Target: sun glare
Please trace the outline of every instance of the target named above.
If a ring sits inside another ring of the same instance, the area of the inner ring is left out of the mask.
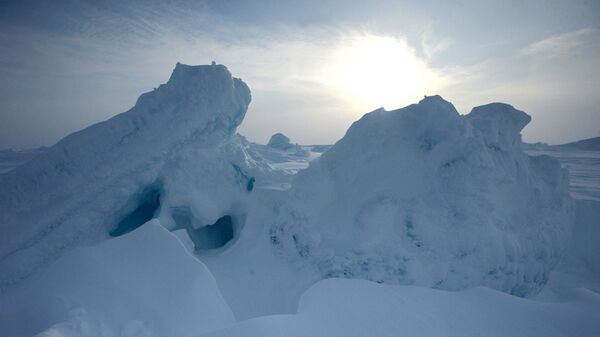
[[[392,37],[369,35],[359,35],[351,38],[342,43],[334,53],[334,61],[329,70],[328,76],[339,93],[349,98],[362,109],[372,109],[383,106],[387,109],[398,108],[422,98],[426,94],[432,94],[442,85],[442,78],[427,66],[425,62],[419,59],[414,50],[408,46],[405,40]]]

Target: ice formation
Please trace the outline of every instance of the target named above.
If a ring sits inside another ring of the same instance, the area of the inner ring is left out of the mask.
[[[600,305],[598,294],[584,289],[572,290],[573,282],[565,278],[579,262],[594,273],[589,284],[598,285],[598,200],[597,189],[586,189],[584,204],[579,201],[570,257],[561,262],[574,265],[561,270],[551,286],[550,296],[562,292],[560,304],[513,297],[484,287],[454,292],[430,288],[455,290],[480,285],[522,296],[534,293],[543,286],[569,240],[574,213],[563,168],[548,156],[529,156],[521,150],[520,131],[531,118],[508,105],[496,103],[477,108],[464,117],[439,96],[427,97],[418,104],[394,111],[376,110],[362,117],[334,147],[292,145],[286,137],[274,137],[270,145],[254,144],[235,134],[250,101],[250,89],[221,65],[197,66],[177,65],[167,84],[141,96],[132,110],[69,136],[17,167],[9,163],[10,171],[0,176],[0,331],[8,337],[43,333],[39,336],[233,336],[308,335],[351,336],[511,335],[586,336],[599,329],[595,313]],[[337,276],[377,281],[335,279],[321,280]]]
[[[168,82],[141,96],[134,107],[126,112],[66,137],[18,169],[0,176],[0,282],[0,286],[4,287],[25,277],[39,266],[57,257],[67,248],[80,244],[94,243],[110,236],[119,236],[132,230],[152,218],[160,218],[165,228],[192,230],[215,223],[223,216],[231,216],[233,235],[237,235],[245,217],[244,200],[252,191],[255,178],[251,172],[256,165],[248,155],[235,131],[243,119],[251,98],[249,88],[240,80],[233,77],[223,65],[193,66],[177,64]],[[216,246],[215,236],[198,234],[204,241]]]
[[[47,148],[43,147],[31,149],[24,150],[20,150],[16,151],[11,149],[0,150],[0,174],[6,173],[30,160],[36,156],[41,154]]]
[[[290,143],[290,139],[288,137],[281,133],[277,133],[272,135],[267,145],[273,148],[279,149],[283,149],[284,150],[293,147],[294,145]]]
[[[495,103],[474,108],[466,117],[459,115],[452,104],[437,96],[428,96],[417,104],[393,111],[377,110],[367,114],[351,126],[344,137],[305,170],[300,172],[293,181],[290,197],[271,229],[271,241],[283,252],[316,263],[324,277],[364,278],[379,282],[395,282],[447,289],[455,289],[483,285],[521,296],[536,292],[546,283],[548,274],[557,263],[569,239],[573,219],[573,204],[568,192],[566,173],[555,160],[545,156],[530,157],[521,150],[520,130],[531,120],[528,115],[505,104]]]

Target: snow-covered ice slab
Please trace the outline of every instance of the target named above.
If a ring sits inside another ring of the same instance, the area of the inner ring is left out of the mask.
[[[206,334],[201,337],[264,337],[275,336],[298,337],[317,336],[340,337],[403,337],[429,337],[433,336],[458,337],[470,336],[503,337],[509,336],[582,337],[597,336],[600,332],[600,323],[597,316],[600,311],[600,295],[583,289],[574,292],[567,302],[547,303],[524,299],[482,287],[456,292],[452,292],[412,286],[382,285],[363,280],[330,279],[319,282],[310,288],[301,298],[297,314],[268,316],[247,320],[224,330]]]
[[[111,236],[122,235],[154,217],[160,218],[163,225],[170,229],[181,228],[193,229],[215,223],[224,216],[243,218],[245,199],[253,187],[254,178],[252,172],[256,165],[245,151],[241,138],[234,133],[243,119],[251,99],[249,89],[244,82],[231,76],[226,67],[221,65],[191,66],[177,64],[168,82],[141,96],[133,108],[108,120],[69,135],[22,166],[0,176],[0,290],[25,278],[37,268],[54,259],[71,247],[96,243]],[[183,223],[176,223],[174,212]],[[234,228],[237,235],[241,223]]]
[[[461,117],[451,104],[438,96],[429,96],[417,104],[393,111],[377,110],[365,115],[351,126],[346,135],[305,170],[299,172],[293,181],[289,199],[272,226],[271,241],[285,255],[315,263],[324,277],[366,278],[374,281],[417,285],[446,289],[455,289],[483,285],[521,296],[539,291],[547,281],[548,274],[559,261],[569,241],[574,215],[573,203],[569,195],[567,175],[558,162],[547,156],[530,157],[522,151],[520,132],[530,121],[529,115],[506,104],[496,103],[474,108],[470,114]]]
[[[576,203],[576,217],[572,240],[566,256],[552,273],[548,284],[539,297],[554,299],[563,297],[562,293],[567,292],[574,287],[584,287],[600,293],[600,229],[600,137],[562,145],[524,144],[525,151],[531,155],[547,155],[556,159],[569,171],[570,191]]]
[[[47,148],[43,147],[39,148],[15,151],[11,149],[4,150],[0,150],[0,174],[6,173],[22,165],[36,156],[40,155]]]
[[[86,337],[111,336],[157,336],[191,336],[228,326],[234,322],[234,316],[222,297],[213,277],[206,267],[188,252],[175,236],[167,231],[157,220],[153,220],[132,233],[103,242],[96,246],[72,250],[40,272],[20,284],[9,292],[0,296],[0,330],[3,337],[32,336],[45,330],[40,336]]]

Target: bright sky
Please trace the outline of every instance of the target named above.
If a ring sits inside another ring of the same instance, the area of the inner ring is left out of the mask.
[[[265,142],[274,132],[283,132],[295,142],[306,144],[332,143],[341,137],[352,122],[367,112],[382,106],[389,110],[415,103],[425,95],[439,94],[453,103],[461,113],[468,113],[473,106],[499,101],[511,104],[533,116],[533,121],[524,131],[524,140],[562,143],[600,135],[600,1],[336,1],[332,0],[280,1],[221,0],[217,1],[94,1],[90,0],[42,1],[0,1],[0,148],[25,148],[52,144],[69,133],[129,109],[141,93],[151,90],[167,80],[176,62],[195,64],[222,63],[251,87],[253,102],[239,131],[252,141]]]

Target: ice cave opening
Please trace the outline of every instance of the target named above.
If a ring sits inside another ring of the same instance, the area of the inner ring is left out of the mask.
[[[223,247],[234,238],[234,222],[233,217],[229,215],[225,215],[218,219],[214,224],[201,227],[196,229],[191,226],[187,228],[187,232],[195,246],[195,251],[201,251]]]
[[[187,207],[176,208],[172,213],[172,217],[176,224],[176,229],[185,229],[191,241],[193,242],[195,251],[198,252],[206,251],[223,247],[228,243],[234,239],[236,222],[235,218],[230,215],[225,215],[219,218],[214,224],[205,225],[198,227],[193,224],[198,224],[198,220],[193,216]]]
[[[155,188],[150,188],[145,190],[138,199],[138,205],[134,210],[122,218],[114,229],[109,234],[110,236],[115,237],[121,236],[134,230],[155,217],[156,212],[160,206],[160,191]]]

